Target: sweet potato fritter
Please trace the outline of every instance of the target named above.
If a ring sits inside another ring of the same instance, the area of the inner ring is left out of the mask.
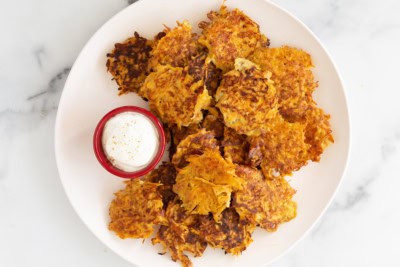
[[[227,161],[220,155],[219,151],[211,150],[205,150],[203,154],[199,156],[192,156],[187,159],[189,163],[186,167],[179,169],[177,174],[176,183],[173,187],[173,191],[178,194],[183,203],[184,208],[191,213],[196,214],[201,214],[205,215],[212,213],[215,219],[218,221],[223,210],[230,206],[231,192],[241,189],[242,180],[235,175],[235,166],[231,162]]]
[[[196,133],[188,136],[180,142],[177,147],[176,152],[173,156],[171,162],[176,166],[180,168],[184,167],[187,163],[190,156],[197,155],[202,155],[207,149],[210,150],[218,151],[219,148],[213,132],[209,132],[204,129],[201,129]]]
[[[203,81],[199,81],[195,82],[193,77],[188,74],[187,68],[174,67],[167,65],[158,67],[156,72],[151,73],[146,79],[139,93],[145,98],[149,100],[150,109],[157,114],[162,121],[168,125],[187,126],[194,123],[199,123],[203,117],[201,110],[206,108],[210,105],[211,98],[208,94],[203,85]]]
[[[211,216],[201,216],[199,226],[199,235],[203,238],[213,247],[224,249],[226,253],[229,253],[234,255],[238,255],[247,248],[252,241],[251,235],[257,225],[249,223],[247,220],[241,220],[237,212],[232,208],[228,208],[223,211],[221,215],[221,222],[216,222]]]
[[[233,194],[232,205],[236,210],[240,216],[242,220],[247,220],[271,232],[277,230],[279,224],[286,222],[296,217],[297,204],[292,200],[295,190],[288,184],[284,178],[271,179],[265,179],[261,172],[259,170],[244,166],[238,166],[235,173],[246,181],[243,190],[238,191]]]
[[[233,163],[238,164],[246,164],[249,148],[249,144],[248,144],[246,136],[238,134],[236,131],[230,128],[226,127],[224,131],[224,137],[222,142],[222,146],[224,150],[224,157],[232,161]]]
[[[162,209],[163,207],[162,197],[158,190],[159,184],[152,183],[139,180],[131,180],[126,183],[126,188],[115,193],[115,198],[112,202],[109,209],[109,215],[111,220],[109,224],[109,229],[113,231],[121,238],[148,238],[153,232],[153,227],[158,224],[166,224]]]
[[[155,238],[152,239],[152,243],[155,244],[159,243],[162,244],[164,248],[164,252],[169,251],[171,254],[172,261],[180,261],[183,267],[189,267],[193,265],[185,252],[190,252],[196,257],[201,256],[207,247],[207,242],[195,232],[195,227],[198,227],[200,215],[193,215],[187,214],[185,210],[177,200],[169,203],[165,216],[168,223],[168,226],[161,226]]]
[[[249,158],[252,166],[256,166],[260,165],[264,175],[268,178],[282,177],[286,175],[291,175],[293,171],[299,170],[302,166],[306,165],[309,158],[308,153],[309,145],[305,143],[304,125],[297,123],[290,123],[286,121],[279,115],[275,119],[270,121],[265,131],[259,136],[250,137],[249,140],[250,145],[249,154]]]
[[[215,98],[218,107],[223,115],[224,119],[225,125],[236,130],[239,134],[254,135],[258,135],[267,127],[267,123],[270,119],[275,117],[277,113],[277,104],[274,87],[269,79],[269,72],[264,72],[259,70],[258,66],[247,60],[243,59],[237,59],[235,63],[235,69],[224,75],[220,86],[217,91]]]
[[[164,31],[165,35],[157,41],[155,46],[152,52],[151,65],[155,69],[159,65],[171,65],[175,67],[183,67],[187,66],[190,59],[197,54],[202,50],[202,46],[197,42],[197,35],[192,32],[192,27],[189,22],[185,20],[181,23],[178,22],[178,26],[173,29],[167,28]]]
[[[108,59],[106,65],[107,69],[112,75],[114,79],[117,83],[121,94],[129,92],[133,92],[137,93],[141,87],[146,77],[150,73],[150,69],[148,63],[152,49],[152,42],[142,37],[136,32],[135,32],[134,36],[128,39],[123,43],[116,43],[113,51],[107,54]]]
[[[312,94],[317,85],[314,79],[311,69],[313,65],[310,55],[304,51],[299,49],[287,46],[277,48],[259,48],[248,58],[252,61],[260,66],[264,70],[272,72],[271,78],[274,82],[280,107],[279,108],[280,113],[287,121],[294,122],[304,121],[305,114],[312,100]]]
[[[219,12],[212,11],[208,13],[209,22],[204,21],[198,24],[203,31],[198,41],[209,49],[209,60],[213,62],[218,68],[222,69],[224,73],[234,68],[234,62],[236,58],[245,58],[253,52],[256,47],[262,46],[266,46],[268,42],[267,38],[260,33],[259,26],[241,11],[237,9],[229,12],[226,6],[222,6]]]

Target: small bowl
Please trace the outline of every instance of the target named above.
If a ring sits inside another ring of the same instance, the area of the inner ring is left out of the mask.
[[[161,123],[156,116],[149,111],[139,107],[135,106],[123,106],[110,111],[106,114],[99,122],[95,130],[93,138],[93,146],[96,157],[102,166],[109,172],[113,174],[122,178],[127,178],[131,179],[138,178],[148,173],[155,168],[161,159],[165,151],[166,143],[165,135],[163,127]],[[159,141],[158,151],[151,162],[143,168],[137,171],[131,172],[127,172],[117,168],[108,160],[104,152],[102,144],[102,136],[104,127],[108,120],[117,115],[124,112],[134,112],[139,113],[145,116],[151,120],[158,131]]]

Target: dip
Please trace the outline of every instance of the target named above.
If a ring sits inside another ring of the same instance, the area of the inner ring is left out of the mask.
[[[132,112],[124,112],[115,116],[108,120],[104,127],[102,137],[102,145],[104,153],[113,166],[121,170],[128,172],[132,172],[140,170],[144,168],[152,161],[156,154],[159,144],[159,136],[156,127],[150,119],[140,113]]]

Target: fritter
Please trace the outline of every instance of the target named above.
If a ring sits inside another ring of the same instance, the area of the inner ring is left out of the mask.
[[[224,131],[224,137],[222,143],[224,153],[224,157],[236,164],[246,164],[248,155],[249,147],[246,136],[238,134],[236,131],[230,128],[226,127]]]
[[[309,156],[312,161],[319,161],[321,155],[325,149],[329,144],[335,142],[332,133],[329,121],[330,115],[325,114],[323,110],[313,105],[307,110],[306,115],[305,141],[305,142],[310,145],[309,152]]]
[[[111,203],[109,210],[109,215],[111,220],[109,224],[109,229],[113,231],[121,238],[148,238],[153,232],[153,227],[158,224],[166,224],[162,209],[163,207],[162,197],[158,190],[159,184],[152,183],[139,180],[131,180],[126,183],[126,188],[115,193],[115,198]]]
[[[199,156],[191,156],[186,160],[190,163],[185,167],[177,171],[176,183],[173,187],[173,191],[177,194],[182,201],[182,205],[189,213],[207,215],[211,212],[216,220],[219,221],[222,211],[230,205],[231,193],[242,188],[241,185],[243,181],[235,175],[235,166],[232,162],[227,161],[220,155],[219,151],[211,150],[205,150],[203,154]]]
[[[264,175],[268,178],[282,177],[287,175],[291,175],[293,171],[299,170],[302,166],[306,165],[309,158],[308,153],[309,145],[305,142],[304,125],[299,123],[290,123],[286,121],[279,115],[275,119],[270,121],[267,126],[265,131],[259,136],[254,136],[249,138],[250,149],[249,150],[249,158],[252,166],[256,166],[260,165]]]
[[[265,179],[261,172],[256,169],[244,166],[238,166],[235,173],[246,181],[243,190],[238,191],[233,194],[232,205],[236,210],[242,220],[247,220],[269,231],[276,231],[279,225],[296,217],[297,204],[292,199],[292,198],[296,191],[288,184],[284,178],[270,179]]]
[[[226,253],[229,253],[234,255],[238,255],[247,248],[252,241],[251,235],[257,225],[249,223],[247,220],[241,220],[239,214],[232,208],[228,208],[223,211],[221,215],[221,221],[217,222],[210,216],[201,216],[199,226],[199,235],[213,247],[224,249]]]
[[[149,174],[145,178],[145,180],[152,183],[156,183],[160,184],[157,188],[162,197],[163,205],[164,210],[170,201],[176,198],[176,194],[172,191],[172,187],[175,183],[176,175],[176,170],[172,163],[168,162],[164,162],[160,165]]]
[[[217,67],[221,69],[224,73],[234,68],[234,62],[236,58],[245,58],[253,52],[256,47],[263,46],[267,46],[268,41],[266,37],[261,34],[259,30],[259,26],[241,11],[237,9],[229,12],[226,6],[222,6],[219,12],[212,11],[208,13],[209,22],[204,21],[199,23],[199,26],[202,30],[202,34],[199,39],[199,42],[208,48],[209,54],[209,60],[213,62]]]
[[[287,46],[277,48],[259,48],[248,58],[252,61],[260,66],[264,70],[272,72],[271,78],[274,82],[280,107],[279,108],[280,113],[287,121],[294,122],[304,121],[305,114],[312,100],[312,94],[318,83],[314,81],[314,77],[311,69],[313,65],[310,55],[304,51],[299,49]]]
[[[174,67],[167,65],[158,67],[156,72],[151,73],[146,79],[139,93],[145,98],[149,100],[150,109],[157,114],[162,121],[168,125],[172,125],[176,124],[178,128],[182,126],[188,126],[194,123],[199,123],[203,117],[201,110],[206,108],[210,105],[211,98],[208,93],[204,88],[203,81],[199,81],[195,82],[193,77],[188,74],[187,68]]]
[[[195,155],[202,155],[206,150],[210,150],[219,151],[219,148],[213,132],[206,131],[205,129],[201,129],[196,133],[188,136],[183,140],[179,144],[177,147],[176,152],[173,156],[171,162],[177,167],[181,168],[187,165],[189,157]]]
[[[194,227],[198,227],[199,221],[199,215],[188,215],[185,210],[177,200],[169,203],[165,216],[168,222],[168,226],[161,226],[155,238],[152,239],[152,243],[155,244],[159,243],[163,245],[165,253],[168,250],[171,254],[172,261],[180,261],[183,267],[188,267],[193,265],[185,252],[190,252],[196,257],[201,256],[207,247],[207,242],[197,234]]]
[[[137,93],[141,87],[146,77],[150,72],[150,68],[148,63],[152,49],[152,41],[140,36],[136,31],[133,37],[129,38],[123,43],[116,43],[112,52],[107,54],[108,59],[106,65],[108,71],[112,74],[113,78],[117,83],[121,94],[129,92],[133,92]]]
[[[165,35],[159,39],[156,43],[154,48],[152,52],[151,65],[154,69],[159,65],[171,65],[175,67],[183,67],[187,66],[189,61],[192,57],[196,55],[203,49],[201,45],[197,42],[197,35],[192,32],[192,27],[189,22],[185,20],[181,23],[177,22],[178,26],[171,30],[168,26],[164,31]]]
[[[239,134],[254,135],[258,135],[267,127],[267,123],[270,119],[275,117],[277,113],[277,101],[275,95],[275,89],[269,78],[270,73],[262,71],[253,63],[245,59],[236,59],[235,64],[235,69],[224,75],[220,85],[215,96],[217,102],[217,106],[223,114],[225,125],[236,130]]]

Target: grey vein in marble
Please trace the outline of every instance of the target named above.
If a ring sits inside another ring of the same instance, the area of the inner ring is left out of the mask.
[[[8,156],[13,143],[14,137],[19,134],[31,131],[35,128],[39,126],[41,121],[50,114],[56,111],[63,86],[70,71],[71,67],[65,67],[50,79],[46,88],[28,97],[26,101],[31,102],[29,110],[18,110],[10,108],[6,108],[0,112],[0,133],[2,137],[0,141],[0,145],[3,149],[3,151],[0,155],[0,180],[7,177]]]
[[[43,61],[42,58],[45,53],[45,50],[43,46],[42,46],[35,48],[33,52],[35,58],[38,65],[41,70],[43,66],[42,61]]]
[[[345,198],[345,201],[342,203],[335,201],[329,209],[328,212],[334,212],[348,210],[360,203],[367,200],[369,196],[369,188],[374,181],[378,178],[380,174],[380,170],[376,168],[372,168],[368,173],[368,174],[365,178],[361,179],[361,183],[354,189],[352,193],[348,194]]]
[[[64,80],[67,76],[69,73],[71,69],[71,67],[65,67],[64,69],[59,72],[53,77],[51,79],[48,84],[47,88],[28,97],[27,100],[29,101],[50,93],[50,94],[55,93],[59,91],[63,88],[63,84],[65,83],[62,83],[62,86],[59,86],[60,81]]]
[[[366,204],[371,194],[371,188],[376,180],[380,178],[382,173],[382,168],[386,167],[384,166],[391,158],[396,156],[397,146],[400,142],[400,125],[396,129],[390,136],[383,139],[381,147],[381,159],[374,165],[369,169],[363,178],[359,179],[360,181],[352,191],[344,197],[344,201],[335,200],[332,204],[328,209],[323,219],[316,225],[311,234],[311,238],[314,238],[322,232],[324,231],[326,223],[331,221],[332,216],[338,217],[340,212],[348,212],[361,203]]]

